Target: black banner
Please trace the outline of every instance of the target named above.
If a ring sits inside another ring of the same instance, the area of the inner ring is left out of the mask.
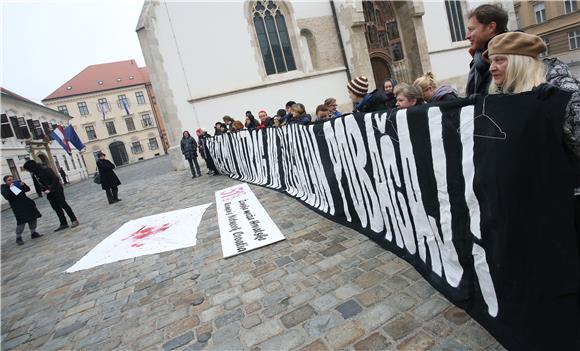
[[[562,141],[563,114],[570,95],[560,92],[545,100],[538,100],[533,93],[491,96],[473,103],[463,100],[439,106],[426,105],[404,110],[350,115],[325,122],[227,134],[208,140],[208,147],[218,170],[236,179],[282,191],[298,199],[322,215],[355,229],[407,261],[452,302],[465,310],[510,350],[577,350],[580,329],[578,296],[579,258],[573,220],[573,187],[571,166]]]

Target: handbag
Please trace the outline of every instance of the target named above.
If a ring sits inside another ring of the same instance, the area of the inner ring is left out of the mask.
[[[99,173],[97,172],[94,177],[93,181],[95,182],[93,183],[100,184],[101,184],[101,177]]]

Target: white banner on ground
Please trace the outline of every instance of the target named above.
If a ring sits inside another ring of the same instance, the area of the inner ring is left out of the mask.
[[[232,256],[277,242],[286,239],[280,231],[247,184],[246,183],[224,189],[215,193],[218,218],[223,254],[224,258]]]
[[[129,221],[101,242],[75,264],[65,271],[70,273],[121,260],[194,246],[196,245],[197,228],[205,211],[212,203],[193,207],[149,216]]]

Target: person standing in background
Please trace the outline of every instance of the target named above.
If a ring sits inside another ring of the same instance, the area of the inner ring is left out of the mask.
[[[37,220],[41,215],[36,206],[35,202],[31,199],[27,197],[26,192],[30,191],[30,187],[23,182],[19,181],[15,181],[12,175],[8,175],[3,177],[4,184],[1,185],[1,195],[8,201],[17,221],[16,234],[16,242],[19,246],[24,244],[22,237],[23,232],[27,223],[31,233],[31,238],[34,239],[44,236],[36,232]]]
[[[197,159],[197,150],[198,146],[195,140],[187,130],[182,133],[181,145],[181,149],[182,153],[189,164],[192,175],[192,178],[196,178],[196,176],[201,176],[200,169]]]
[[[98,160],[96,164],[100,175],[101,181],[101,185],[102,189],[106,191],[107,201],[111,204],[121,201],[118,197],[118,187],[121,183],[117,176],[113,170],[116,168],[114,164],[105,158],[105,154],[99,151],[98,156]]]

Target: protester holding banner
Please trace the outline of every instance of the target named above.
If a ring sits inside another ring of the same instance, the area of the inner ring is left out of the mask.
[[[258,126],[258,122],[257,121],[251,112],[252,111],[246,111],[245,124],[245,128],[248,129],[254,129]]]
[[[228,115],[225,115],[222,119],[226,126],[227,132],[232,132],[234,119]]]
[[[269,117],[266,110],[262,109],[258,112],[259,122],[259,126],[258,124],[257,129],[261,129],[272,126],[272,121],[271,117]]]
[[[372,92],[368,94],[368,78],[364,76],[359,76],[349,81],[347,85],[347,89],[350,97],[355,106],[353,112],[372,112],[382,110],[386,108],[387,97],[382,89],[376,89]]]
[[[400,109],[407,108],[418,105],[423,103],[423,96],[421,92],[418,87],[404,83],[401,83],[395,88],[394,93],[396,100],[396,107]]]
[[[197,144],[195,140],[187,130],[182,133],[181,146],[181,151],[187,161],[188,161],[192,175],[192,178],[196,178],[196,176],[201,176],[200,168],[197,159]]]
[[[423,97],[423,99],[427,102],[452,101],[458,98],[458,94],[456,90],[449,85],[443,85],[437,86],[434,76],[432,72],[428,72],[415,80],[414,85],[421,89]]]
[[[23,168],[32,174],[33,179],[36,191],[39,196],[45,194],[51,206],[56,213],[60,222],[60,226],[54,230],[56,232],[65,229],[69,227],[67,220],[65,216],[65,212],[70,217],[71,223],[71,229],[79,225],[79,223],[73,211],[66,201],[63,187],[54,171],[47,167],[40,165],[33,160],[29,160],[24,163]]]
[[[118,197],[118,187],[121,183],[114,171],[115,167],[113,163],[106,159],[106,155],[102,152],[98,152],[98,160],[96,163],[100,176],[101,180],[101,185],[102,189],[106,191],[107,201],[111,204],[121,201]]]
[[[22,234],[27,223],[31,233],[31,238],[34,239],[43,236],[36,231],[37,223],[37,219],[41,217],[40,213],[37,209],[35,202],[26,196],[26,192],[30,191],[29,186],[20,181],[14,181],[13,175],[8,175],[3,178],[4,184],[1,185],[1,195],[8,201],[17,221],[16,234],[16,243],[19,245],[24,245]]]
[[[208,170],[208,174],[213,175],[220,175],[216,168],[207,146],[207,139],[209,136],[207,132],[200,128],[196,128],[196,134],[198,137],[199,145],[199,149],[201,157],[205,160]],[[234,124],[235,126],[235,121]]]
[[[304,104],[298,103],[297,103],[292,106],[291,111],[292,116],[288,123],[297,123],[305,125],[306,124],[310,123],[312,119],[310,115],[306,113]]]
[[[286,124],[286,120],[285,118],[286,114],[286,110],[284,109],[279,109],[273,119],[273,126],[276,127],[280,127]]]
[[[386,78],[381,85],[379,85],[383,90],[387,99],[384,105],[388,108],[395,108],[396,104],[396,100],[394,94],[394,88],[396,87],[397,83],[396,79]]]
[[[328,107],[330,116],[330,118],[334,118],[339,117],[343,114],[341,112],[337,110],[338,105],[336,99],[331,97],[326,99],[325,98],[324,105]]]
[[[476,94],[487,95],[491,77],[489,70],[490,65],[483,57],[483,52],[487,49],[488,43],[493,37],[507,31],[508,16],[506,11],[499,5],[484,4],[479,6],[468,15],[467,34],[467,38],[470,42],[469,52],[473,58],[470,64],[470,68],[466,90],[467,95]]]
[[[326,104],[322,104],[317,106],[315,114],[315,120],[318,121],[325,121],[330,119],[331,118],[329,109]]]

